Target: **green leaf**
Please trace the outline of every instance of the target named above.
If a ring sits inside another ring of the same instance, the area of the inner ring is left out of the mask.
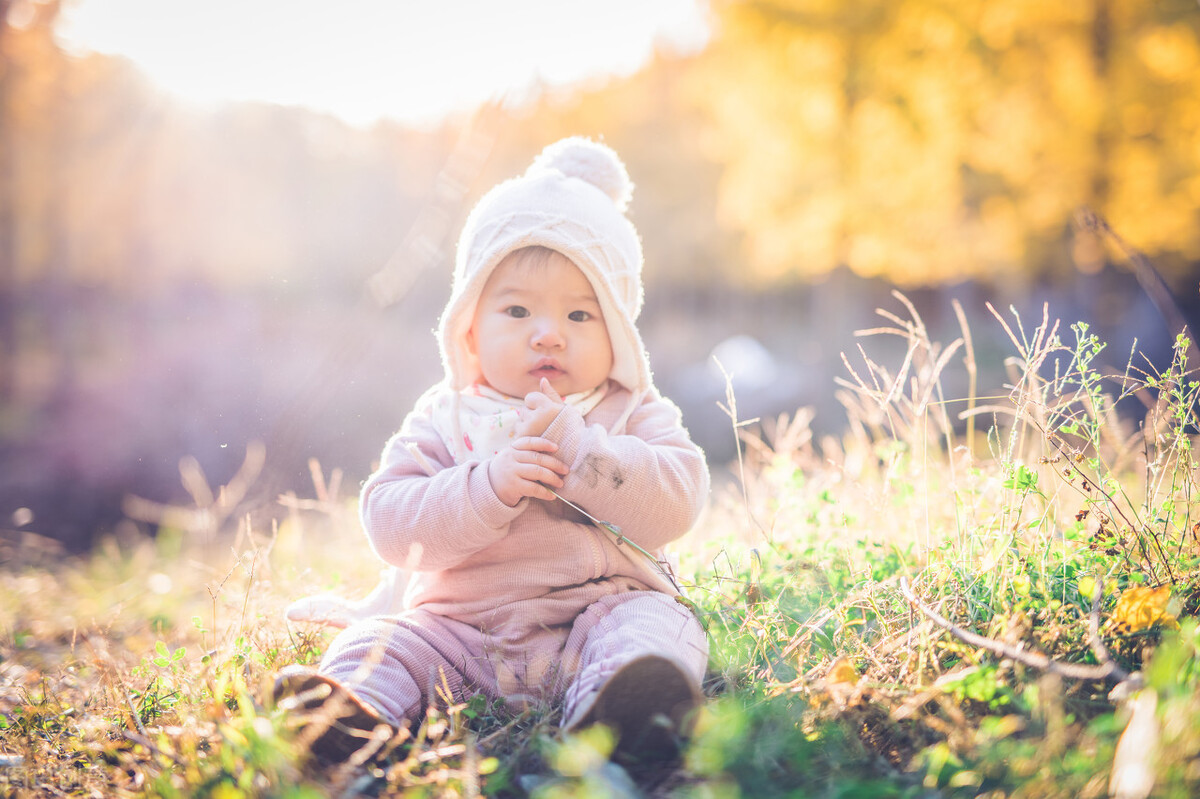
[[[165,657],[169,656],[170,653],[168,647],[160,640],[155,643],[155,650],[158,655]]]
[[[811,639],[819,647],[828,653],[832,654],[836,652],[836,646],[833,640],[826,631],[821,628],[813,628]]]
[[[1036,472],[1023,465],[1019,465],[1013,475],[1004,481],[1003,485],[1007,488],[1015,489],[1019,491],[1029,491],[1037,489],[1038,476]]]

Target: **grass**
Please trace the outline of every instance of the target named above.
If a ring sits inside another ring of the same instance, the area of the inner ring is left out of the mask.
[[[1171,363],[1159,370],[1133,352],[1115,372],[1105,365],[1108,350],[1080,323],[1063,332],[1047,315],[1031,330],[1015,317],[994,312],[996,329],[1009,339],[1008,394],[977,398],[975,358],[969,328],[947,346],[932,341],[915,310],[897,294],[905,315],[881,311],[884,325],[863,335],[902,342],[898,367],[883,366],[863,347],[846,359],[848,377],[837,388],[851,420],[843,437],[815,441],[804,412],[752,426],[738,419],[733,395],[726,406],[741,447],[736,484],[720,491],[685,547],[680,572],[714,645],[706,689],[710,697],[681,763],[624,770],[609,763],[612,740],[600,730],[565,740],[553,712],[519,714],[480,700],[429,713],[415,746],[380,765],[322,769],[307,763],[286,716],[261,701],[280,666],[318,661],[333,632],[284,622],[283,608],[295,598],[327,589],[361,596],[379,574],[336,477],[314,468],[314,497],[284,499],[278,520],[239,511],[263,459],[254,447],[239,478],[216,490],[187,462],[182,473],[195,507],[155,508],[133,502],[130,514],[162,522],[154,539],[125,527],[87,556],[66,557],[32,534],[2,540],[0,579],[0,793],[15,796],[272,796],[724,797],[1191,796],[1200,792],[1200,628],[1197,623],[1200,516],[1195,455],[1197,382],[1182,338]],[[963,400],[943,396],[946,376],[963,369],[971,389]]]

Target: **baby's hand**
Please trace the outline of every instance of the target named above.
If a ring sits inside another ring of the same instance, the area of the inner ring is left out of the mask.
[[[502,450],[488,462],[487,471],[489,481],[498,498],[510,507],[514,507],[525,497],[547,500],[554,500],[554,496],[547,487],[561,488],[563,484],[562,478],[570,469],[553,454],[558,448],[557,444],[539,436],[523,436],[514,440],[510,446]]]
[[[526,395],[525,400],[526,407],[532,412],[527,414],[522,414],[522,419],[516,427],[516,435],[521,436],[541,437],[565,405],[562,399],[546,378],[542,378],[539,391],[532,392]]]

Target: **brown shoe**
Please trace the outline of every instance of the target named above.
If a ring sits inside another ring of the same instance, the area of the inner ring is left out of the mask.
[[[703,695],[698,686],[674,661],[661,656],[647,654],[625,664],[599,689],[590,706],[579,709],[565,727],[567,732],[572,733],[597,723],[611,727],[617,735],[617,750],[642,759],[659,759],[679,754],[681,740],[690,734],[695,710],[703,702]]]
[[[300,722],[297,740],[307,745],[315,758],[326,763],[340,763],[353,759],[366,760],[381,759],[408,739],[408,732],[388,723],[377,710],[364,702],[338,681],[306,667],[293,665],[283,668],[275,682],[273,692],[275,705],[294,714]]]

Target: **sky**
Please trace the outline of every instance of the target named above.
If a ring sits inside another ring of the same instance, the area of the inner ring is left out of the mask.
[[[92,51],[126,56],[140,66],[155,83],[186,101],[204,105],[230,100],[255,100],[305,106],[334,114],[353,124],[366,125],[384,117],[411,124],[431,123],[450,112],[467,109],[489,99],[526,96],[539,84],[561,86],[635,71],[650,58],[655,46],[688,53],[701,48],[708,37],[704,0],[342,0],[318,3],[305,0],[76,0],[65,5],[58,35],[64,46],[74,52]]]

